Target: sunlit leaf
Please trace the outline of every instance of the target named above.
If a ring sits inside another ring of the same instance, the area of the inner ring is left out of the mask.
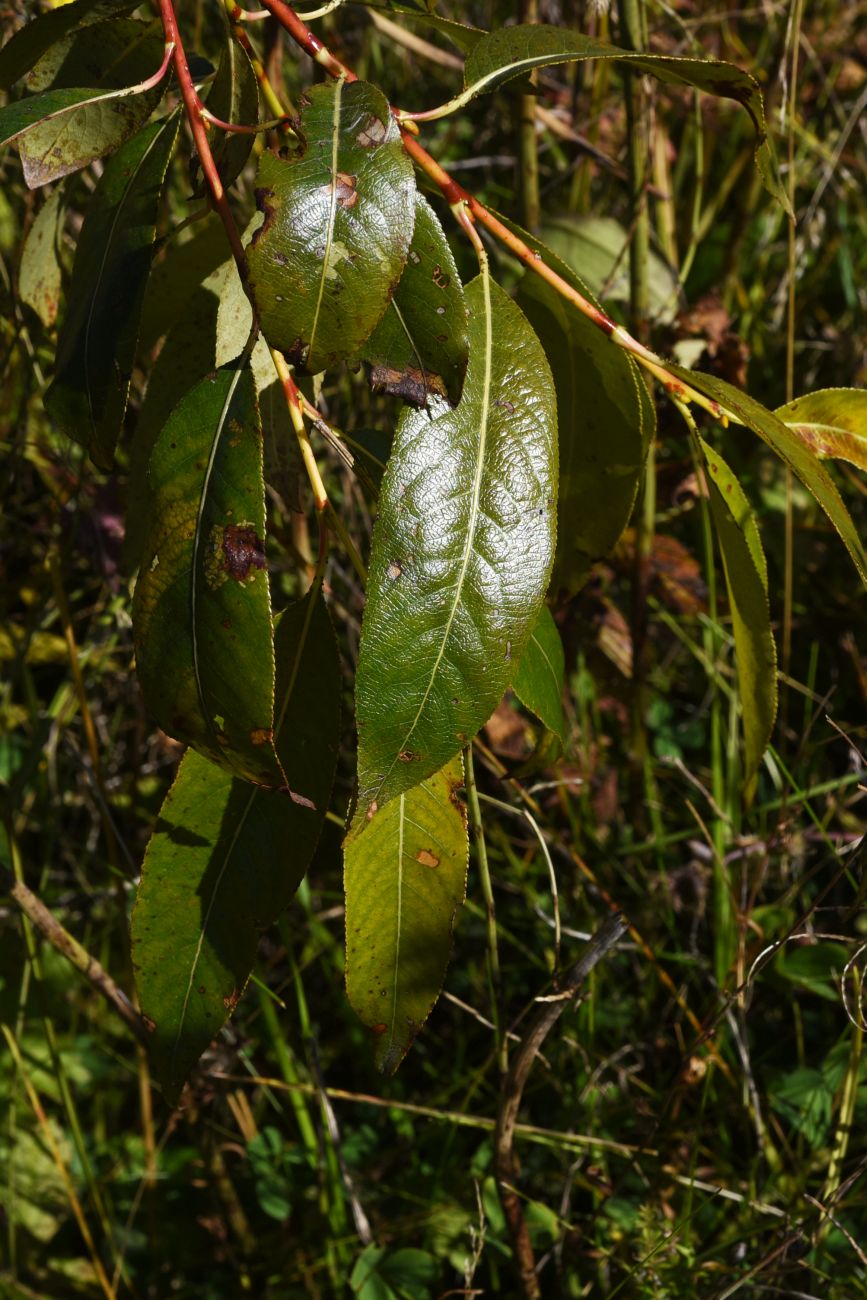
[[[867,390],[847,388],[821,390],[807,394],[778,409],[774,415],[793,430],[807,449],[820,458],[830,458],[844,460],[863,470],[867,470]]]
[[[414,234],[403,274],[385,316],[361,349],[361,357],[371,365],[371,385],[420,406],[430,394],[449,398],[453,403],[458,400],[467,364],[467,316],[463,290],[449,245],[433,210],[421,194],[416,195]]]
[[[261,929],[271,924],[290,902],[313,855],[330,795],[339,741],[340,668],[335,639],[323,600],[307,598],[288,609],[278,621],[276,637],[278,723],[277,747],[289,781],[308,790],[316,804],[315,811],[231,777],[191,750],[187,752],[163,806],[146,854],[132,924],[133,958],[142,1010],[152,1028],[152,1052],[167,1099],[173,1103],[189,1071],[231,1013],[249,978]]]
[[[431,412],[405,409],[382,484],[372,550],[356,687],[359,740],[359,804],[363,813],[375,802],[380,806],[437,771],[469,741],[492,712],[509,683],[534,626],[548,584],[554,544],[557,471],[556,404],[550,371],[542,348],[522,313],[499,287],[482,274],[468,286],[470,358],[461,401],[453,411],[442,401]]]
[[[737,479],[717,451],[699,439],[708,479],[710,506],[723,561],[734,635],[744,738],[744,784],[747,801],[751,800],[755,787],[756,774],[772,734],[777,708],[776,651],[771,625],[767,586],[767,567],[757,525],[749,503]]]
[[[147,127],[124,145],[108,163],[90,201],[78,242],[65,316],[57,348],[54,380],[45,397],[46,407],[69,435],[86,446],[95,462],[106,469],[112,465],[116,443],[123,422],[136,346],[144,291],[151,264],[156,217],[163,183],[178,131],[178,115]]]
[[[382,92],[364,82],[338,82],[311,87],[299,126],[306,145],[298,156],[288,161],[268,152],[261,159],[257,180],[257,200],[266,220],[254,236],[248,253],[250,277],[265,337],[300,368],[312,374],[354,354],[382,319],[402,272],[412,237],[415,207],[413,170]]]
[[[142,82],[159,68],[165,43],[159,25],[121,17],[84,27],[47,51],[28,75],[26,82],[27,90],[48,93],[85,86],[116,91]],[[115,150],[145,123],[163,95],[163,84],[141,93],[121,96],[107,100],[100,98],[35,126],[21,138],[19,145],[26,182],[31,189],[70,173]]]
[[[376,1035],[376,1062],[386,1074],[395,1071],[440,994],[449,957],[454,920],[465,894],[468,850],[465,810],[457,793],[464,781],[460,755],[439,772],[393,800],[369,819],[361,809],[356,816],[345,843],[345,871],[347,958],[346,975],[348,997],[361,1019]]]
[[[241,364],[224,367],[195,386],[178,404],[156,441],[149,462],[151,518],[134,599],[133,616],[138,674],[147,706],[165,732],[189,744],[233,774],[267,786],[282,787],[286,782],[274,751],[274,666],[269,589],[264,547],[265,515],[261,428],[252,373]]]

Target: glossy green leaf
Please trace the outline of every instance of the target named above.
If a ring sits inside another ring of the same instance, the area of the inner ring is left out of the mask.
[[[655,409],[635,362],[621,349],[614,346],[594,325],[542,279],[529,271],[522,279],[516,298],[546,349],[556,385],[560,457],[557,548],[551,590],[566,597],[575,594],[589,577],[593,564],[609,554],[629,522],[647,452],[655,433]],[[593,296],[579,274],[537,239],[509,222],[509,226],[568,283],[593,302]]]
[[[147,127],[123,146],[107,165],[89,203],[77,247],[66,314],[58,342],[54,379],[44,399],[47,408],[70,436],[87,446],[95,463],[110,469],[126,408],[131,372],[135,355],[142,301],[151,264],[156,218],[165,175],[178,132],[179,118],[175,116]]]
[[[461,401],[456,409],[432,402],[432,413],[406,408],[398,428],[379,498],[379,516],[374,532],[356,687],[359,740],[359,806],[364,813],[375,801],[379,807],[443,767],[487,720],[512,678],[538,615],[549,580],[554,545],[557,471],[556,406],[552,377],[542,347],[517,305],[485,274],[468,285],[470,358]]]
[[[48,11],[28,20],[0,49],[0,90],[7,90],[33,67],[47,50],[83,27],[99,22],[111,16],[128,13],[138,6],[139,0],[73,0],[73,2]]]
[[[59,239],[63,217],[62,191],[58,188],[49,197],[40,209],[29,231],[22,251],[18,280],[19,298],[32,309],[46,328],[53,326],[58,315],[62,278],[62,270],[59,258]]]
[[[780,408],[775,413],[778,418],[791,428],[808,450],[818,457],[844,460],[863,470],[867,470],[867,389],[838,388],[822,390],[807,394]]]
[[[699,438],[708,480],[710,507],[723,561],[735,642],[744,739],[744,787],[747,801],[752,799],[758,769],[772,734],[777,708],[776,649],[771,627],[767,585],[767,568],[758,528],[750,505],[737,479],[717,451]]]
[[[792,428],[750,396],[719,378],[668,363],[666,368],[675,376],[718,403],[737,421],[757,433],[795,473],[825,513],[841,537],[863,581],[867,584],[867,557],[855,526],[835,484],[815,453],[808,449]]]
[[[250,276],[265,337],[301,369],[313,374],[355,354],[383,317],[405,264],[413,231],[415,192],[413,169],[383,94],[364,82],[338,82],[311,87],[299,127],[306,143],[300,155],[288,161],[267,152],[259,162],[257,198],[266,222],[254,236],[248,254]]]
[[[565,658],[560,634],[548,606],[543,606],[519,665],[512,687],[522,704],[539,718],[545,727],[565,743],[566,723],[562,700],[565,670]]]
[[[86,86],[117,91],[139,84],[159,69],[165,44],[159,25],[122,17],[86,27],[48,50],[27,76],[27,90],[49,92]],[[162,83],[149,90],[105,100],[101,98],[33,127],[18,143],[26,182],[32,189],[83,167],[96,158],[113,152],[143,125],[161,99],[164,87]]]
[[[459,398],[467,363],[467,314],[463,290],[451,251],[436,215],[425,198],[417,192],[413,237],[403,275],[384,317],[362,348],[360,356],[371,365],[371,384],[375,390],[381,390],[422,406],[430,395],[446,397],[454,404]]]
[[[545,24],[525,24],[494,30],[476,43],[466,59],[464,74],[465,92],[460,98],[463,103],[479,94],[486,93],[535,68],[585,60],[614,60],[670,84],[691,86],[719,97],[734,99],[747,110],[756,132],[756,162],[765,185],[788,212],[790,207],[767,135],[761,91],[755,79],[732,64],[722,61],[639,53],[624,50],[576,31]]]
[[[231,1013],[251,973],[260,930],[272,923],[290,902],[313,856],[330,795],[339,741],[340,669],[336,641],[322,596],[302,600],[282,614],[276,632],[278,722],[277,747],[289,781],[307,789],[316,805],[315,811],[231,777],[191,750],[186,753],[164,805],[146,853],[132,924],[133,959],[142,1010],[152,1028],[152,1052],[167,1100],[174,1102],[190,1069]]]
[[[345,843],[346,942],[346,983],[348,996],[360,1019],[376,1034],[376,1064],[387,1074],[395,1071],[439,996],[449,958],[454,920],[465,896],[468,850],[465,809],[457,793],[463,783],[462,759],[458,755],[446,767],[367,818],[363,810],[357,813]]]
[[[228,38],[224,48],[213,85],[207,97],[207,108],[223,121],[254,126],[259,120],[258,82],[246,52],[234,39]],[[212,131],[211,147],[215,163],[224,186],[228,188],[240,175],[251,153],[255,139],[253,134],[223,131],[215,127]],[[199,188],[199,195],[205,192],[204,182]]]
[[[165,732],[189,744],[233,774],[270,787],[283,787],[286,781],[274,751],[274,660],[269,589],[264,547],[265,515],[261,428],[252,373],[241,364],[224,367],[195,386],[178,404],[158,437],[149,461],[151,518],[134,599],[133,616],[138,674],[147,706]]]

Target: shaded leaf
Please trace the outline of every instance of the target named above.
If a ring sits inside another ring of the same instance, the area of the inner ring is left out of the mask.
[[[820,458],[831,458],[844,460],[863,470],[867,470],[867,389],[838,388],[822,390],[804,395],[785,406],[778,408],[775,415],[795,432],[807,449]]]
[[[481,93],[486,93],[535,68],[591,59],[615,60],[670,84],[690,86],[719,97],[734,99],[746,109],[752,121],[756,135],[756,162],[765,185],[788,213],[790,206],[767,135],[761,91],[755,79],[734,65],[723,61],[630,52],[578,32],[546,24],[526,24],[496,29],[474,44],[465,62],[463,103]]]
[[[126,89],[144,80],[159,68],[165,44],[159,25],[121,18],[86,27],[51,48],[32,69],[26,83],[30,91],[50,91],[87,86],[113,90]],[[22,137],[19,146],[26,183],[31,189],[65,175],[106,154],[113,152],[143,125],[161,99],[164,87],[162,83],[147,91],[106,100],[101,98],[36,126]]]
[[[265,514],[261,427],[251,371],[240,364],[213,373],[184,396],[158,437],[149,461],[151,519],[134,600],[133,617],[138,674],[147,706],[165,732],[189,744],[233,774],[267,786],[282,787],[286,782],[274,750],[274,664],[269,590],[264,548]]]
[[[47,408],[69,435],[86,446],[97,466],[110,469],[125,411],[137,340],[142,301],[151,264],[155,226],[162,187],[178,131],[179,119],[175,114],[168,121],[151,124],[128,142],[108,163],[90,201],[78,242],[69,293],[69,306],[60,332],[55,365],[55,377],[44,399]]]
[[[57,188],[49,197],[39,211],[28,233],[22,252],[19,269],[18,288],[20,300],[31,307],[46,328],[53,326],[58,314],[62,277],[58,248],[63,215],[62,192]]]
[[[548,730],[554,733],[565,744],[566,724],[562,700],[565,669],[565,658],[559,631],[547,606],[543,606],[519,665],[512,686],[514,691],[524,706],[534,713]]]
[[[381,320],[402,272],[412,235],[415,206],[414,172],[382,92],[364,82],[314,85],[301,117],[300,130],[306,142],[300,155],[288,161],[267,152],[260,161],[257,200],[266,222],[254,236],[248,254],[250,278],[266,338],[300,368],[312,374],[354,354]]]
[[[73,2],[48,11],[28,20],[0,50],[0,90],[7,90],[31,69],[48,49],[81,28],[115,15],[128,13],[138,7],[139,0],[73,0]]]
[[[776,650],[771,625],[767,586],[767,567],[757,525],[749,503],[737,479],[717,451],[699,438],[708,480],[710,506],[723,561],[734,635],[744,738],[744,785],[747,802],[751,801],[755,788],[756,774],[772,734],[777,709]]]
[[[375,800],[380,806],[441,768],[483,725],[509,684],[539,613],[549,578],[554,545],[557,463],[554,385],[543,350],[518,306],[485,274],[468,285],[470,359],[461,402],[453,411],[443,401],[433,404],[433,413],[405,409],[381,487],[378,519],[374,533],[356,688],[359,741],[359,801],[363,813]]]
[[[604,296],[606,303],[620,302],[628,303],[630,296],[630,233],[621,223],[608,216],[579,217],[568,214],[543,221],[542,237],[548,247],[581,276],[596,297]],[[651,250],[647,262],[650,317],[667,323],[674,319],[681,295],[677,276],[663,258]]]
[[[227,38],[214,81],[207,98],[207,108],[222,121],[253,126],[259,119],[258,82],[246,52],[233,38]],[[228,188],[241,173],[251,153],[255,139],[254,134],[223,131],[215,127],[212,131],[211,149],[223,186]],[[204,182],[199,186],[197,194],[204,194],[206,188]]]
[[[214,212],[194,225],[192,229],[158,243],[154,262],[148,281],[142,311],[139,345],[141,354],[145,355],[186,314],[191,299],[200,285],[226,262],[227,254],[227,239],[221,220]]]
[[[359,354],[371,365],[371,384],[375,390],[381,390],[422,406],[430,394],[449,398],[454,405],[459,398],[467,363],[467,316],[463,290],[451,251],[436,215],[425,198],[417,192],[415,202],[415,226],[406,264],[390,306]]]
[[[546,349],[556,385],[559,437],[558,537],[551,590],[564,595],[574,595],[589,577],[593,564],[608,555],[627,526],[636,497],[646,455],[656,430],[655,408],[634,360],[615,346],[588,320],[536,274],[525,273],[516,298]],[[562,278],[593,302],[593,296],[580,275],[531,234],[507,222]]]
[[[153,1023],[152,1052],[167,1099],[173,1104],[190,1069],[230,1015],[245,986],[253,964],[260,930],[272,923],[289,904],[313,856],[330,795],[339,741],[340,667],[334,635],[322,597],[308,597],[286,610],[277,625],[276,638],[278,720],[277,747],[289,780],[309,790],[317,806],[315,811],[231,777],[191,750],[184,757],[147,849],[132,924],[133,959],[142,1011]]]
[[[457,794],[464,781],[460,755],[439,772],[394,800],[368,820],[363,809],[357,813],[345,843],[346,934],[347,938],[346,982],[349,999],[360,1018],[376,1035],[376,1062],[384,1072],[394,1073],[440,994],[449,957],[455,916],[465,897],[468,850],[465,809]]]
[[[154,231],[162,185],[177,133],[178,120],[175,116],[167,122],[154,124],[135,137],[109,162],[91,200],[78,243],[69,296],[69,305],[58,343],[55,378],[45,397],[46,407],[72,437],[86,445],[96,464],[109,469],[123,420],[136,346],[140,311],[152,255]]]
[[[815,454],[807,449],[800,437],[788,425],[750,396],[718,378],[667,363],[666,370],[700,392],[718,402],[733,418],[758,434],[795,473],[825,513],[841,537],[863,581],[867,584],[867,558],[855,526],[835,484]]]

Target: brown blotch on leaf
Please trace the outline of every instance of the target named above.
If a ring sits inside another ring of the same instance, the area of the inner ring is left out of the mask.
[[[278,788],[278,793],[284,794],[288,795],[293,802],[299,806],[313,810],[317,809],[315,803],[306,797],[293,791],[290,786],[286,785]]]
[[[385,1032],[387,1027],[385,1023],[378,1023],[372,1027],[372,1032],[377,1035],[381,1035]]]
[[[250,731],[249,738],[251,743],[255,746],[259,746],[272,743],[274,738],[274,733],[272,729],[262,728],[255,728]]]
[[[448,398],[448,393],[443,379],[440,375],[422,371],[414,366],[401,369],[385,366],[373,366],[371,370],[370,381],[373,392],[384,392],[402,399],[420,407],[425,405],[430,394]]]
[[[433,869],[439,866],[441,860],[427,849],[420,849],[416,854],[416,860],[423,866]]]
[[[371,115],[355,139],[362,148],[373,148],[382,144],[385,139],[387,132],[386,124],[375,115]]]
[[[399,762],[407,763],[419,761],[422,756],[410,750],[401,750],[398,756]]]
[[[260,238],[267,230],[272,223],[275,215],[275,208],[267,201],[274,197],[274,191],[266,188],[257,188],[254,193],[254,197],[257,209],[264,214],[265,219],[261,227],[253,233],[250,246],[255,246]]]
[[[440,265],[435,265],[432,275],[432,282],[444,290],[450,285],[450,277],[447,273],[443,271]]]
[[[234,1011],[241,997],[241,992],[237,989],[233,989],[232,993],[223,997],[223,1002],[224,1006],[230,1013]]]
[[[402,572],[402,567],[399,562],[391,561],[388,566],[387,571],[387,576],[393,581],[400,577]]]
[[[263,542],[251,525],[228,524],[224,529],[222,542],[223,556],[223,567],[230,577],[241,582],[247,579],[252,569],[260,570],[265,568],[266,564]]]
[[[378,805],[376,801],[372,801],[367,810],[365,818],[367,822],[370,822],[373,818],[378,810]]]
[[[149,1016],[145,1014],[142,1014],[142,1022],[146,1031],[150,1034],[154,1032],[156,1028],[156,1022]]]
[[[323,192],[327,194],[335,193],[338,205],[346,209],[351,208],[358,202],[359,195],[356,187],[357,177],[344,172],[337,172],[334,182],[321,187]]]

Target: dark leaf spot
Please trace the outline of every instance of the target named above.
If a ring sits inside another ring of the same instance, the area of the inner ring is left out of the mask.
[[[230,524],[225,527],[223,534],[223,567],[229,576],[239,581],[247,579],[252,569],[263,570],[266,564],[263,543],[252,526]]]

